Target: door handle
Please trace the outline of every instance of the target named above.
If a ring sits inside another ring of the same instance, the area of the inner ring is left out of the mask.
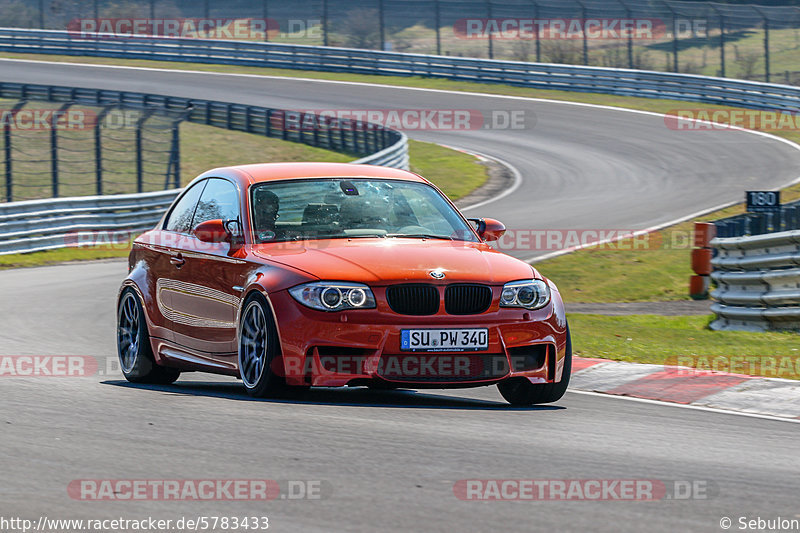
[[[186,262],[182,255],[183,254],[178,253],[177,255],[171,257],[170,259],[170,263],[178,268],[181,268],[185,263]]]

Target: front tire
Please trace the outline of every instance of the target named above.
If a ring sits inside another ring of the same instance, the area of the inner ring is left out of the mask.
[[[246,300],[242,311],[239,326],[238,361],[239,373],[246,390],[253,397],[265,397],[277,395],[285,390],[285,380],[273,372],[273,362],[278,352],[279,343],[277,331],[269,306],[263,296],[257,293]]]
[[[135,383],[162,384],[170,384],[177,380],[180,374],[179,370],[158,365],[155,361],[150,341],[146,320],[141,303],[135,291],[130,288],[126,288],[123,293],[118,306],[117,346],[121,370],[128,381]]]
[[[528,406],[538,404],[556,402],[563,396],[567,389],[570,380],[572,361],[572,354],[571,337],[568,325],[566,331],[566,346],[561,381],[556,383],[534,384],[525,378],[517,378],[505,381],[497,385],[500,393],[510,404],[520,406]]]

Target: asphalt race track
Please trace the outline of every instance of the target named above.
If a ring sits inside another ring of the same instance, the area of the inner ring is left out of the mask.
[[[196,518],[200,516],[269,516],[271,531],[719,531],[722,517],[738,518],[799,518],[796,423],[569,392],[558,405],[529,409],[509,408],[494,388],[439,391],[314,390],[300,400],[252,401],[234,380],[186,373],[174,386],[131,386],[117,372],[114,338],[114,300],[125,269],[124,260],[0,272],[0,355],[86,355],[99,362],[100,372],[83,378],[0,378],[0,517],[48,518]],[[300,81],[130,70],[0,61],[0,80],[155,92],[293,108],[437,108],[534,111],[535,127],[516,131],[412,132],[412,137],[455,145],[497,157],[516,167],[524,179],[517,192],[468,213],[496,217],[512,228],[646,228],[741,197],[744,188],[782,186],[800,174],[800,152],[770,138],[735,132],[674,132],[655,116],[562,104]],[[320,481],[325,488],[320,499],[261,502],[121,501],[101,502],[74,500],[66,490],[71,481],[83,479],[257,479]],[[589,501],[498,502],[461,501],[453,492],[455,482],[466,479],[611,480],[653,480],[668,486],[688,481],[708,489],[692,498],[645,502]]]

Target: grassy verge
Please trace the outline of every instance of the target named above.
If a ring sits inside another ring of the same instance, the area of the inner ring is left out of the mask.
[[[0,58],[18,59],[132,67],[157,68],[173,70],[202,71],[219,73],[287,77],[299,77],[311,79],[347,81],[361,83],[371,83],[389,86],[407,87],[503,95],[588,103],[666,113],[677,109],[696,108],[701,106],[683,101],[588,93],[526,88],[500,84],[454,81],[440,78],[406,77],[281,69],[195,63],[185,63],[145,60],[129,60],[113,58],[82,57],[36,54],[5,53],[0,53]],[[800,141],[800,132],[777,132],[777,134]],[[702,109],[734,109],[727,107],[702,104]]]
[[[692,221],[660,231],[654,239],[662,244],[646,250],[586,249],[544,262],[536,265],[547,275],[559,283],[566,300],[574,302],[650,301],[687,299],[691,241],[686,240],[692,229]],[[280,76],[296,76],[309,78],[374,83],[391,86],[403,86],[458,91],[467,91],[588,103],[664,113],[698,105],[677,101],[609,95],[533,89],[494,84],[485,84],[416,77],[399,77],[216,65],[173,63],[169,62],[104,58],[80,58],[31,54],[5,54],[0,57],[40,60],[74,62],[182,70],[200,70],[212,72]],[[441,185],[447,182],[448,176],[436,173],[447,167],[441,164],[427,166],[419,160],[421,148],[412,144],[412,165],[420,172]],[[708,215],[701,220],[711,220],[744,211],[740,205]],[[782,196],[785,202],[800,197],[800,185],[783,190]],[[800,144],[800,131],[781,130],[774,133]],[[457,182],[447,193],[455,197],[468,187],[459,188]],[[732,109],[722,106],[709,106],[703,105],[703,109]],[[187,170],[184,176],[197,174]]]
[[[202,172],[210,168],[236,164],[284,161],[330,161],[345,162],[353,159],[349,156],[305,145],[195,124],[184,124],[181,131],[183,152],[181,165],[184,184]],[[487,170],[473,156],[434,144],[410,140],[408,145],[412,170],[421,174],[436,184],[451,198],[456,199],[466,194],[483,184],[487,178]],[[127,257],[130,249],[130,243],[84,248],[67,248],[23,254],[0,255],[0,270],[11,268],[37,266],[67,262]],[[90,190],[82,194],[90,194]]]
[[[782,372],[779,376],[766,367],[754,367],[739,369],[724,366],[726,362],[729,366],[735,357],[800,357],[796,334],[788,332],[774,332],[762,333],[727,331],[712,331],[707,328],[709,316],[672,316],[668,317],[651,315],[607,316],[584,314],[571,314],[569,318],[575,355],[641,363],[664,364],[675,364],[678,357],[693,356],[697,362],[705,358],[713,362],[715,358],[723,363],[718,369],[735,371],[771,377],[799,378],[795,364],[791,372]],[[710,368],[704,364],[700,364],[701,368]]]

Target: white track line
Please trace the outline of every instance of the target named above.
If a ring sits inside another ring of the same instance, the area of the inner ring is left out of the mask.
[[[682,404],[671,402],[641,398],[608,394],[590,391],[586,391],[571,389],[566,391],[570,393],[616,399],[679,408],[741,416],[776,421],[794,423],[800,423],[800,419],[744,412],[687,404]]]
[[[521,186],[523,180],[521,172],[510,163],[495,156],[491,156],[486,154],[469,149],[459,147],[450,145],[436,143],[443,147],[462,152],[475,156],[479,158],[483,158],[494,161],[499,164],[507,167],[513,176],[513,181],[512,186],[494,198],[487,199],[458,209],[462,211],[476,208],[498,200],[512,193]]]
[[[69,65],[85,67],[165,72],[282,80],[292,80],[343,85],[359,86],[456,95],[478,96],[484,98],[504,99],[539,102],[592,108],[654,116],[663,118],[668,115],[662,113],[589,103],[530,97],[502,95],[476,92],[401,86],[375,83],[320,79],[299,77],[218,72],[145,67],[106,65],[70,62],[60,62],[40,60],[28,60],[8,58],[0,58],[0,61],[38,64]],[[650,233],[741,202],[733,201],[680,217],[640,231]],[[578,249],[610,243],[627,237],[622,236],[526,259],[527,262],[538,262],[571,252]],[[511,192],[521,185],[522,179],[521,173],[511,165],[499,159],[482,154],[478,154],[494,159],[508,167],[515,175],[515,182],[511,191],[505,192],[497,197],[465,207],[464,210],[476,208],[498,200]],[[788,140],[769,133],[752,130],[730,125],[727,129],[736,130],[774,140],[785,144],[800,151],[800,145]],[[708,125],[720,125],[713,122],[694,119],[680,119]],[[800,182],[800,175],[780,187],[784,188]]]

